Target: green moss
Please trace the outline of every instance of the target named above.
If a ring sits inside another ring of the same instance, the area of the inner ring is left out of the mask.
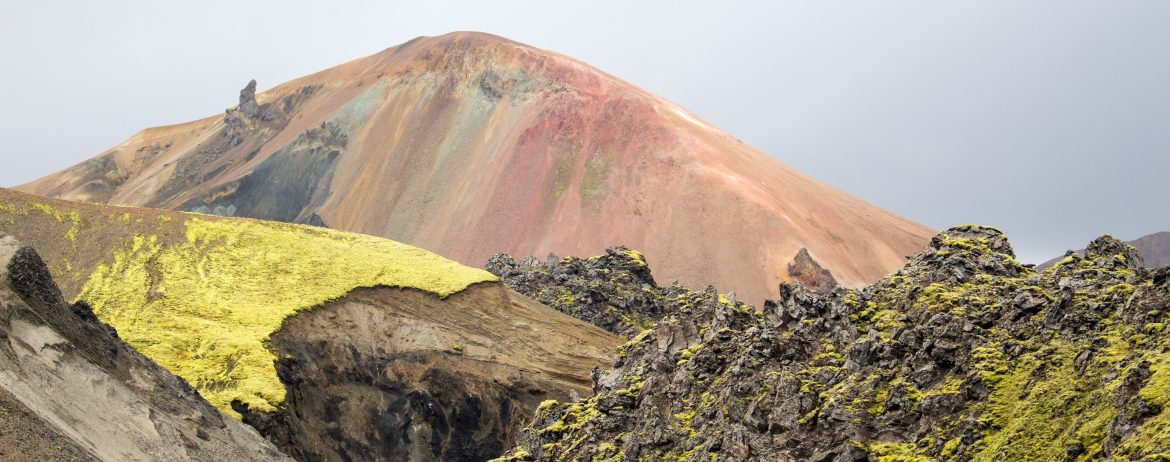
[[[574,431],[579,429],[591,420],[602,415],[600,411],[596,408],[598,397],[595,396],[589,399],[565,404],[560,411],[561,415],[559,419],[546,427],[539,430],[539,434],[543,436],[553,436]]]
[[[681,430],[687,433],[689,437],[693,437],[698,434],[697,430],[691,425],[695,416],[695,410],[690,410],[692,411],[677,413],[673,415]]]
[[[175,244],[163,244],[157,237],[138,235],[106,263],[95,267],[77,298],[90,302],[99,318],[115,327],[125,341],[195,386],[212,404],[231,415],[230,402],[236,398],[260,410],[272,410],[284,400],[284,389],[275,374],[272,353],[264,346],[268,337],[289,316],[340,297],[356,287],[388,286],[419,289],[445,297],[478,282],[497,280],[485,271],[466,267],[417,248],[383,239],[304,226],[243,220],[207,220],[192,217],[184,225],[185,239]]]
[[[623,450],[610,442],[604,442],[599,444],[595,450],[591,462],[619,462],[623,460],[624,456]]]
[[[530,453],[521,447],[517,447],[510,452],[498,458],[489,460],[489,462],[529,462],[534,460]]]
[[[913,444],[909,443],[879,442],[872,442],[865,444],[863,448],[871,455],[870,460],[878,462],[935,462],[937,460],[921,453]]]
[[[976,461],[1024,460],[1065,460],[1067,447],[1078,443],[1084,450],[1080,460],[1094,460],[1101,457],[1105,429],[1115,413],[1110,400],[1118,380],[1104,382],[1101,371],[1114,368],[1091,368],[1081,375],[1075,368],[1074,359],[1083,347],[1058,339],[1052,341],[1049,347],[1025,355],[1009,365],[995,348],[976,352],[979,374],[992,388],[982,422],[993,430],[980,442],[980,449],[972,459]]]
[[[679,353],[679,358],[676,362],[676,366],[681,366],[688,362],[693,358],[694,354],[703,348],[703,344],[697,343],[686,348]]]
[[[952,460],[957,454],[962,445],[962,438],[956,437],[946,442],[943,447],[940,453],[940,458],[944,460]]]
[[[635,261],[640,267],[646,267],[647,265],[646,259],[642,253],[636,250],[626,250],[625,253],[628,257]]]

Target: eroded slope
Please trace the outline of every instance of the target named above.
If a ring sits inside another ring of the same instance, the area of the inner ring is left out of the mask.
[[[663,279],[698,288],[711,284],[756,302],[772,294],[779,281],[791,279],[786,266],[803,247],[845,286],[860,287],[896,269],[931,237],[928,229],[866,203],[800,173],[706,123],[680,107],[571,58],[485,34],[457,33],[423,38],[255,94],[251,84],[225,114],[180,125],[147,129],[90,161],[21,187],[25,191],[55,197],[309,223],[395,239],[477,266],[499,251],[517,255],[594,255],[614,244],[644,251]]]
[[[540,402],[551,399],[563,400],[591,394],[591,370],[605,366],[621,341],[597,328],[555,312],[498,284],[480,284],[441,300],[431,294],[411,289],[379,288],[355,290],[343,298],[289,319],[271,341],[281,357],[276,370],[290,391],[281,413],[274,415],[244,411],[246,422],[251,422],[301,460],[482,461],[498,455],[512,445]]]
[[[222,414],[205,401],[192,387],[121,341],[111,328],[96,319],[86,304],[67,305],[36,252],[0,232],[0,348],[0,439],[6,443],[0,451],[3,460],[202,460],[289,460],[252,429]]]

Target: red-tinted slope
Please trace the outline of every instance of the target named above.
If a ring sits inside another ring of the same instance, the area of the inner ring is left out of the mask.
[[[859,286],[901,266],[904,256],[919,250],[932,234],[928,229],[863,202],[804,175],[729,136],[673,104],[568,57],[485,34],[455,33],[433,38],[421,38],[257,94],[258,108],[245,99],[227,114],[181,125],[148,129],[86,163],[21,187],[25,191],[65,198],[213,212],[319,224],[401,240],[477,266],[493,253],[591,255],[617,243],[642,250],[655,267],[657,278],[701,287],[712,284],[758,301],[787,276],[786,266],[803,246],[844,285]]]

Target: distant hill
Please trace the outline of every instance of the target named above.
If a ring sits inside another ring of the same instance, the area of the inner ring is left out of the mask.
[[[1144,236],[1134,240],[1126,242],[1136,248],[1142,259],[1145,266],[1151,268],[1159,268],[1170,265],[1170,232],[1159,232]],[[1037,267],[1041,269],[1049,268],[1061,260],[1066,257],[1063,256],[1047,261]],[[1085,249],[1075,251],[1084,255]]]
[[[456,33],[422,38],[256,93],[253,81],[226,113],[183,124],[146,129],[87,162],[19,187],[23,191],[66,199],[203,212],[319,225],[399,240],[478,267],[498,251],[516,255],[599,255],[609,246],[622,245],[642,251],[664,283],[676,280],[693,287],[714,286],[756,303],[776,293],[778,282],[792,279],[786,269],[803,247],[844,286],[860,287],[896,269],[933,234],[929,229],[864,202],[805,175],[728,135],[678,106],[569,57],[484,33]]]

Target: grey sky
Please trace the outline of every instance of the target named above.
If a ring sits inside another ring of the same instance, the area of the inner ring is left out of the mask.
[[[726,131],[806,173],[871,202],[937,229],[960,223],[993,224],[1005,229],[1024,261],[1040,262],[1107,232],[1129,239],[1170,227],[1170,1],[976,1],[639,2],[369,2],[231,1],[37,2],[1,0],[0,11],[0,185],[16,185],[89,158],[147,126],[182,122],[215,114],[235,103],[239,89],[252,77],[264,88],[418,37],[458,30],[484,31],[570,55],[678,103]]]

